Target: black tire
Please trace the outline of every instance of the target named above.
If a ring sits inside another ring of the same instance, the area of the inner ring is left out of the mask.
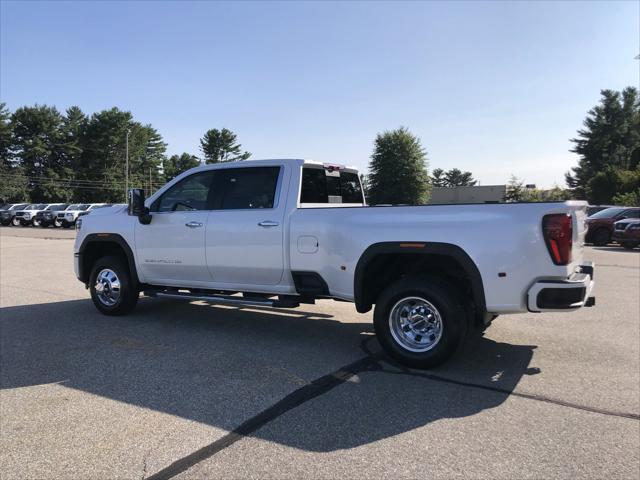
[[[128,269],[120,258],[115,256],[106,256],[99,259],[94,263],[90,276],[89,288],[93,302],[97,309],[103,314],[113,316],[124,315],[132,311],[136,304],[139,296],[139,291],[134,286]],[[120,286],[119,291],[119,299],[112,305],[108,305],[100,298],[96,288],[96,279],[101,272],[108,269],[115,273],[119,281]]]
[[[53,224],[54,228],[60,228],[62,226],[62,222],[58,220],[54,220]]]
[[[44,221],[43,221],[41,222],[40,223],[40,227],[43,228],[48,228],[50,224]]]
[[[15,227],[20,226],[20,222],[21,223],[19,218],[13,217],[10,223],[11,223],[11,225]]]
[[[33,219],[32,222],[32,226],[36,227],[40,227],[42,224],[43,223],[35,219]]]
[[[0,221],[0,225],[5,226],[9,226],[11,222],[9,221]]]
[[[631,250],[635,248],[639,245],[640,245],[639,243],[629,242],[622,242],[621,245],[624,249]]]
[[[462,342],[467,333],[469,320],[463,301],[456,293],[456,288],[448,282],[438,277],[420,275],[406,277],[395,282],[386,288],[381,294],[376,303],[374,314],[374,326],[378,340],[386,353],[399,362],[410,367],[423,369],[436,366],[444,362],[451,357]],[[417,297],[426,301],[435,307],[441,319],[441,335],[439,339],[429,350],[417,352],[409,350],[393,337],[390,317],[394,308],[410,297]]]
[[[594,232],[593,237],[593,244],[596,246],[605,246],[609,243],[611,239],[611,235],[609,231],[605,228],[600,228]]]
[[[65,220],[63,220],[61,224],[62,228],[68,229],[71,228],[72,225],[68,222]]]

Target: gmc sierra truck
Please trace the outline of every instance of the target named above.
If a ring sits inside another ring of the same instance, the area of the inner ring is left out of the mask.
[[[104,208],[76,221],[75,275],[85,284],[98,311],[108,315],[123,315],[133,310],[141,291],[147,296],[249,306],[294,307],[324,298],[354,303],[357,311],[364,314],[375,306],[373,321],[379,343],[390,356],[411,367],[424,368],[435,366],[450,357],[468,333],[482,330],[498,315],[526,312],[569,311],[593,305],[593,263],[582,261],[587,203],[583,202],[401,206],[366,206],[357,170],[349,167],[302,160],[260,160],[202,166],[186,171],[146,199],[141,189],[130,190],[128,206]]]

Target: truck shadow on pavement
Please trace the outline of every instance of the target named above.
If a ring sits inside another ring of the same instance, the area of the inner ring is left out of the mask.
[[[89,299],[2,308],[0,312],[0,387],[4,389],[54,383],[96,395],[233,431],[240,425],[319,378],[364,358],[368,366],[335,387],[277,415],[248,433],[255,437],[310,451],[328,451],[351,448],[397,435],[436,421],[473,415],[503,404],[523,376],[539,372],[529,366],[535,346],[499,343],[485,337],[476,339],[443,367],[425,372],[406,370],[381,356],[371,323],[351,323],[324,313],[314,313],[301,308],[293,310],[236,309],[186,303],[141,299],[136,311],[128,317],[105,317],[96,312]]]

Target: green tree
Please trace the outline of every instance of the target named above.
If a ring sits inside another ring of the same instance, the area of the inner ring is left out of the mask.
[[[0,102],[0,179],[0,203],[7,202],[15,202],[28,200],[28,184],[26,176],[23,173],[21,166],[14,161],[13,150],[13,143],[12,126],[10,121],[11,115],[7,108],[5,103]]]
[[[201,149],[203,153],[206,164],[234,161],[245,160],[249,158],[251,154],[247,151],[243,152],[241,144],[237,143],[237,135],[225,128],[221,130],[213,129],[207,131],[200,141]]]
[[[370,203],[375,204],[424,204],[428,201],[430,194],[427,171],[426,153],[417,137],[411,134],[405,127],[378,134],[375,140],[374,150],[369,167],[370,174],[368,178]]]
[[[433,170],[430,177],[432,186],[437,187],[447,187],[470,186],[476,185],[477,181],[473,177],[472,173],[467,171],[464,172],[456,168],[451,169],[445,172],[442,168],[438,168]]]
[[[615,203],[614,198],[618,197],[619,201],[627,193],[632,193],[640,189],[640,170],[622,170],[611,167],[607,167],[602,171],[595,174],[589,181],[586,188],[587,197],[592,204],[608,204]]]
[[[445,173],[445,178],[446,186],[450,187],[463,186],[473,186],[478,182],[473,179],[472,173],[467,171],[463,172],[457,168],[453,168]]]
[[[636,191],[624,193],[625,194],[618,194],[613,198],[613,202],[615,205],[626,206],[633,206],[640,207],[640,189],[637,189]]]
[[[69,187],[63,183],[66,179],[64,175],[67,167],[65,158],[61,151],[63,140],[62,126],[63,118],[56,108],[43,105],[36,105],[32,107],[21,107],[14,112],[11,118],[13,134],[13,147],[17,162],[23,173],[28,178],[31,200],[36,202],[45,201],[66,201],[69,197]]]
[[[200,165],[200,160],[194,155],[189,154],[185,152],[180,155],[173,155],[166,160],[163,165],[165,180],[169,181],[186,171]]]
[[[580,155],[579,164],[564,176],[568,186],[578,198],[586,198],[592,203],[610,203],[615,195],[623,192],[610,190],[607,186],[615,182],[613,170],[636,171],[640,166],[640,101],[637,89],[633,87],[627,87],[621,92],[610,90],[602,90],[600,103],[589,111],[584,121],[584,128],[578,131],[578,137],[571,140],[575,145],[571,151]]]
[[[525,196],[525,190],[523,182],[519,178],[512,174],[508,183],[507,183],[505,196],[504,197],[504,202],[519,202],[524,200]]]
[[[81,165],[77,174],[78,201],[125,202],[125,162],[127,146],[127,131],[129,131],[129,187],[139,187],[152,191],[162,183],[161,168],[166,148],[161,136],[153,127],[133,121],[132,113],[113,108],[93,114],[87,123],[83,143]]]
[[[445,172],[442,168],[437,168],[432,171],[430,178],[432,186],[437,187],[448,187],[447,182],[445,178]]]

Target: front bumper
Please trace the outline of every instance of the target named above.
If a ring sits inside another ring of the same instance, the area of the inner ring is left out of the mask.
[[[591,295],[594,287],[594,266],[593,262],[587,262],[580,266],[580,272],[565,280],[542,280],[537,282],[529,289],[527,297],[527,304],[528,310],[533,312],[554,311],[569,311],[578,309],[582,307],[589,307],[595,305],[595,297]]]
[[[613,241],[621,244],[624,243],[631,243],[640,242],[640,229],[632,232],[624,231],[614,231],[612,238]]]

